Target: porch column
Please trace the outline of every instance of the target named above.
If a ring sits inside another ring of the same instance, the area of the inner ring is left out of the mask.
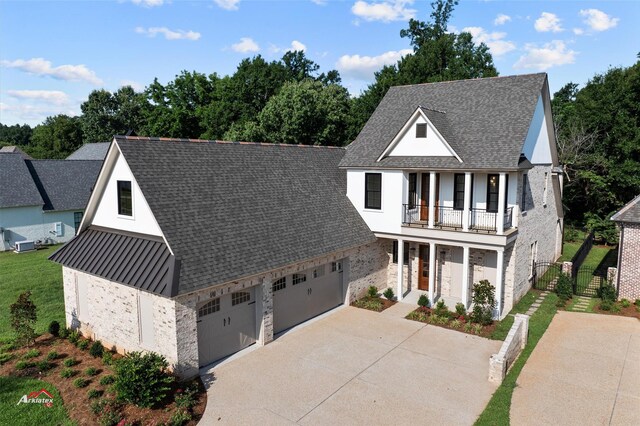
[[[436,199],[435,201],[436,185],[436,172],[430,172],[429,185],[428,216],[428,228],[434,228],[435,217],[435,207]]]
[[[468,291],[469,287],[468,283],[469,279],[469,246],[463,246],[463,254],[462,277],[462,302],[467,309],[469,306],[469,301],[468,303],[469,298]]]
[[[501,317],[502,305],[503,283],[503,273],[504,257],[504,253],[503,249],[497,250],[496,276],[496,281],[495,285],[496,289],[497,313],[497,318],[500,319]]]
[[[397,263],[398,267],[397,280],[397,290],[396,292],[398,301],[402,300],[403,294],[403,286],[404,264],[404,242],[402,239],[398,239],[398,251],[397,249],[398,256]]]
[[[506,175],[504,172],[499,174],[498,191],[498,206],[496,226],[497,226],[497,235],[504,235],[504,225],[505,203],[505,199],[506,195],[505,191],[506,187]]]
[[[462,221],[463,231],[469,231],[469,214],[471,206],[471,190],[472,192],[471,183],[471,172],[465,172],[464,201],[462,215]]]
[[[436,259],[436,244],[430,241],[429,246],[429,288],[428,295],[431,307],[434,303],[435,278],[436,270],[435,257]]]

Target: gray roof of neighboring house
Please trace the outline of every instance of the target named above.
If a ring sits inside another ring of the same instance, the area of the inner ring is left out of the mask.
[[[346,172],[337,167],[345,151],[339,148],[263,144],[155,139],[136,137],[115,137],[117,142],[171,249],[180,263],[179,294],[257,274],[323,255],[375,241],[375,237],[346,196]]]
[[[77,160],[73,161],[63,160],[26,160],[27,166],[31,172],[34,181],[44,201],[44,210],[54,210],[58,211],[71,210],[83,210],[87,203],[102,165],[102,161]]]
[[[0,153],[16,153],[21,154],[23,158],[28,159],[32,159],[32,157],[27,154],[17,146],[2,146],[4,147],[0,147]]]
[[[615,214],[611,218],[611,220],[618,222],[640,223],[640,195],[638,195]]]
[[[391,87],[355,140],[348,147],[339,167],[374,168],[490,169],[518,169],[519,160],[535,109],[547,78],[546,73],[466,80]],[[454,157],[385,157],[380,162],[376,161],[419,106],[421,108],[461,159],[462,164]]]
[[[65,159],[69,160],[104,160],[111,142],[99,142],[97,143],[88,143],[83,145],[71,154]]]
[[[18,153],[8,153],[2,152],[0,156],[0,208],[30,206],[42,206],[44,202],[22,155]]]

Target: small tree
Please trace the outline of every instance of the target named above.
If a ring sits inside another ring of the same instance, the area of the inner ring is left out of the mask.
[[[487,280],[482,280],[473,286],[473,294],[472,299],[473,305],[473,309],[470,316],[472,321],[478,323],[485,325],[490,325],[493,321],[493,311],[496,307],[495,292],[495,287]]]
[[[16,302],[10,306],[11,324],[12,328],[16,331],[18,345],[31,345],[34,341],[36,336],[34,327],[37,317],[36,306],[31,299],[31,291],[27,291],[20,294]]]

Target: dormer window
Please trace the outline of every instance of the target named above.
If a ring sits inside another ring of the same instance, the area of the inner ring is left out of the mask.
[[[427,124],[425,123],[419,123],[417,124],[416,125],[416,138],[426,138],[427,134]]]
[[[118,203],[118,214],[124,216],[133,216],[132,211],[132,200],[131,181],[117,181]]]

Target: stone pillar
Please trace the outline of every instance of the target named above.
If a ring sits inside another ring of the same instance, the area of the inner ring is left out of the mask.
[[[467,309],[469,306],[469,297],[468,293],[469,287],[468,282],[469,284],[469,246],[463,246],[463,254],[462,277],[462,302]]]
[[[273,329],[273,307],[272,276],[269,274],[263,278],[262,284],[256,288],[256,307],[259,319],[258,330],[258,345],[263,346],[273,341],[274,334]]]
[[[436,270],[436,252],[437,248],[435,243],[431,242],[429,245],[429,288],[428,295],[431,307],[434,303],[435,278]],[[421,271],[418,272],[421,273]]]
[[[522,323],[522,327],[520,328],[521,336],[520,338],[521,342],[521,349],[524,349],[526,345],[528,340],[528,336],[529,324],[530,317],[529,315],[521,314],[516,314],[515,317],[515,321],[521,321]]]
[[[398,268],[397,281],[397,299],[398,301],[402,300],[403,294],[403,287],[404,265],[404,242],[402,239],[398,239],[398,251],[397,249],[398,256],[398,260],[397,264]]]
[[[617,281],[617,268],[615,267],[608,267],[607,272],[607,278],[608,282],[612,284],[615,288],[616,287]]]
[[[471,183],[471,172],[465,172],[465,179],[464,184],[465,182],[464,195],[464,201],[462,215],[462,221],[463,231],[469,231],[469,214],[471,206],[471,190],[472,192]]]
[[[504,284],[503,283],[504,257],[504,250],[498,250],[497,253],[496,276],[496,281],[495,285],[496,289],[497,313],[497,319],[500,320],[502,311],[502,297]]]
[[[499,174],[498,191],[498,206],[496,226],[498,235],[504,235],[504,220],[505,210],[506,192],[505,194],[506,186],[506,175],[504,172]]]
[[[562,273],[570,277],[572,277],[572,273],[573,263],[568,261],[564,261],[562,265]]]
[[[436,172],[430,172],[429,185],[428,216],[428,228],[434,228],[435,218],[435,207],[436,199],[435,201],[436,185]]]

